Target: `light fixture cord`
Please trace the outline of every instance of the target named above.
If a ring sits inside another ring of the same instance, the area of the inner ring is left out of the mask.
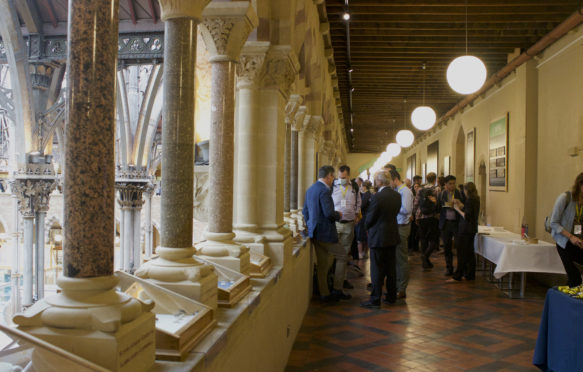
[[[468,55],[468,1],[466,0],[465,3],[465,39],[466,53],[464,54]]]
[[[426,66],[424,63],[422,67],[423,69],[423,106],[425,106],[425,102],[426,84]]]

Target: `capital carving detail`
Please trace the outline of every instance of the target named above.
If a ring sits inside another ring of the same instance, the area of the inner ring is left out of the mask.
[[[11,186],[13,194],[16,196],[20,213],[25,217],[33,217],[36,212],[47,212],[49,208],[50,195],[57,185],[56,180],[54,179],[34,179],[20,178],[11,181]]]
[[[211,57],[210,62],[221,61],[238,61],[244,44],[249,34],[258,25],[258,20],[253,8],[249,2],[243,1],[238,2],[213,3],[207,7],[203,13],[203,22],[201,25],[201,33]]]
[[[269,50],[270,42],[246,42],[239,60],[237,67],[238,83],[239,87],[247,85],[251,85],[258,84],[265,62],[267,51]]]
[[[303,99],[300,95],[294,94],[292,94],[289,99],[288,103],[286,104],[285,111],[286,116],[285,119],[286,124],[294,124],[295,117],[297,112],[300,107],[300,105],[303,101]]]
[[[303,130],[305,117],[308,116],[307,113],[307,107],[305,106],[300,106],[295,115],[292,129],[299,132]]]
[[[166,21],[170,19],[181,18],[191,18],[199,21],[202,17],[203,9],[209,4],[211,0],[159,0],[161,11],[160,17],[162,21]]]
[[[299,63],[290,46],[281,46],[272,46],[269,51],[262,78],[263,86],[269,88],[277,88],[282,92],[284,96],[288,96],[291,85],[295,82],[296,75],[299,70]]]
[[[306,115],[304,119],[304,130],[308,133],[310,133],[316,140],[320,137],[322,129],[323,129],[323,120],[321,116],[311,115]]]
[[[144,192],[148,192],[152,186],[148,183],[136,182],[116,182],[116,188],[119,194],[118,201],[119,204],[122,209],[130,208],[135,209],[140,209],[144,203],[142,196]]]

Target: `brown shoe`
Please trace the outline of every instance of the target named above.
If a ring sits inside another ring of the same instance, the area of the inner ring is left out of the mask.
[[[405,299],[406,297],[406,293],[404,292],[399,291],[398,293],[397,291],[397,295],[396,298],[399,299]]]

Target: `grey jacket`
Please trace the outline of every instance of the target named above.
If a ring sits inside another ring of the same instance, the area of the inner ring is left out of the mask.
[[[551,226],[552,230],[551,234],[556,243],[562,248],[566,248],[567,243],[569,239],[560,233],[564,230],[566,230],[571,233],[573,229],[573,224],[576,212],[576,202],[572,197],[568,198],[571,193],[562,192],[556,200],[551,217]]]

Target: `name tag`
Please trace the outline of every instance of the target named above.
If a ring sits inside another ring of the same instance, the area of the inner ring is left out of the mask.
[[[341,199],[341,206],[342,208],[346,208],[347,204],[347,202],[344,198],[342,201]]]
[[[578,235],[578,236],[582,235],[583,231],[582,225],[580,224],[574,226],[574,235]]]

